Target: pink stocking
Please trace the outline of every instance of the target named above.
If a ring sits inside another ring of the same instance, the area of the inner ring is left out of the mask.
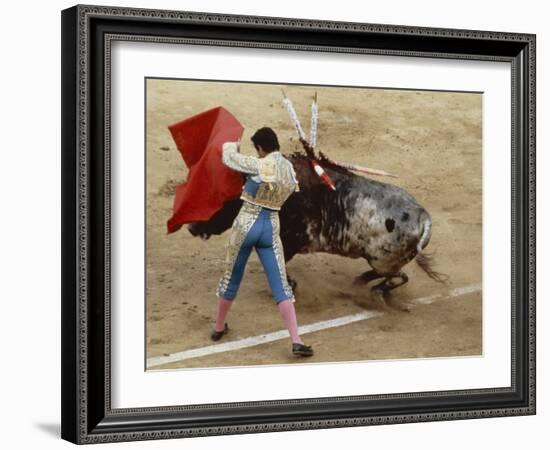
[[[224,330],[226,316],[233,302],[229,300],[219,297],[218,299],[216,319],[215,330],[216,331],[220,332]]]
[[[289,332],[292,342],[295,343],[304,344],[298,333],[298,328],[296,315],[295,310],[293,303],[289,300],[284,300],[278,303],[278,308]]]

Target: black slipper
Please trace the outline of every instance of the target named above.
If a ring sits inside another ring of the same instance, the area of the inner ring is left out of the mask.
[[[292,351],[293,355],[302,356],[312,356],[314,353],[312,347],[297,343],[293,343],[292,347]]]
[[[211,336],[210,336],[213,341],[217,341],[221,339],[222,336],[228,333],[229,328],[227,323],[225,323],[224,328],[224,330],[219,332],[215,330],[212,332]]]

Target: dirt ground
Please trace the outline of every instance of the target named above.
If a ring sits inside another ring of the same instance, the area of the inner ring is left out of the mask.
[[[191,235],[185,227],[171,235],[166,235],[166,222],[171,215],[174,189],[187,176],[187,169],[167,129],[168,125],[213,107],[223,106],[233,113],[245,127],[242,152],[254,154],[249,137],[259,127],[270,126],[278,133],[282,152],[289,153],[299,149],[295,134],[281,101],[281,86],[293,101],[307,133],[309,129],[309,110],[314,93],[318,92],[319,112],[318,148],[334,159],[382,169],[398,175],[396,179],[376,177],[381,181],[393,183],[407,190],[431,213],[434,231],[428,249],[435,254],[437,270],[450,276],[449,286],[444,286],[428,278],[414,262],[405,267],[410,282],[392,292],[394,305],[406,304],[414,299],[447,294],[451,289],[482,283],[482,94],[233,83],[222,83],[149,79],[147,83],[146,151],[147,163],[147,318],[146,357],[150,358],[212,345],[209,337],[215,318],[217,283],[223,272],[227,232],[204,241]],[[370,295],[369,286],[353,286],[353,278],[368,269],[367,261],[319,253],[297,256],[288,263],[287,270],[298,283],[295,303],[299,324],[304,325],[358,313],[366,309],[382,311],[383,316],[303,335],[304,341],[313,346],[316,354],[306,362],[319,362],[482,355],[482,292],[475,292],[414,307],[408,312],[381,306]],[[273,300],[260,262],[253,251],[238,296],[228,316],[231,331],[220,343],[282,330],[284,325]],[[305,363],[290,354],[290,339],[245,348],[152,367],[148,370],[199,367],[240,366],[266,364]]]

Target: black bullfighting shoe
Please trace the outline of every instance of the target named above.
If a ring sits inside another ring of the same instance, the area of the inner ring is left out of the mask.
[[[227,323],[225,323],[223,331],[218,331],[214,330],[210,336],[213,341],[217,341],[221,339],[222,336],[228,333],[229,328]]]
[[[292,351],[293,355],[302,356],[312,356],[314,353],[312,347],[297,343],[293,343],[292,347]]]

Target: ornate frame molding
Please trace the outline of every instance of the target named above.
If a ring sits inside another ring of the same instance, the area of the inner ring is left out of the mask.
[[[63,12],[63,225],[63,378],[71,381],[63,387],[62,436],[76,443],[90,443],[354,426],[535,414],[535,69],[535,35],[523,34],[295,19],[91,6],[77,6]],[[214,45],[422,57],[503,61],[512,63],[512,198],[512,302],[512,384],[511,388],[352,397],[336,397],[315,399],[115,410],[111,408],[110,391],[110,93],[111,43],[116,40],[205,45]],[[512,394],[517,398],[504,407],[491,406],[466,409],[419,411],[411,413],[365,414],[338,417],[302,420],[284,420],[261,423],[224,423],[208,426],[193,425],[190,421],[169,426],[168,418],[191,411],[201,411],[203,420],[212,409],[235,408],[241,410],[252,407],[273,408],[319,406],[353,400],[375,401],[397,399],[414,405],[414,401],[427,398],[466,397],[474,403],[475,398]],[[160,36],[124,31],[124,25],[130,22],[144,28],[153,23],[174,27],[194,26],[200,35],[201,28],[229,30],[233,27],[246,29],[250,35],[265,29],[272,34],[315,30],[329,32],[336,36],[333,43],[276,42],[227,38]],[[377,46],[331,45],[344,40],[348,33],[376,40]],[[101,102],[104,124],[98,128],[91,113],[100,83],[103,87]],[[97,359],[91,359],[89,352],[103,342],[104,366],[91,375],[89,368],[97,366]],[[104,301],[101,324],[89,318],[98,311],[91,308],[92,292]],[[100,162],[95,164],[90,145],[92,139],[103,144],[103,154]],[[443,52],[438,47],[441,38],[457,40],[453,52]],[[387,40],[397,38],[403,40],[405,48],[381,48]],[[102,406],[91,401],[89,395],[96,395],[99,386],[103,387]],[[499,43],[493,53],[483,53],[482,42]],[[99,272],[103,272],[102,291],[99,295],[95,282]],[[95,235],[102,230],[102,240],[93,240],[90,233]],[[97,76],[104,69],[104,79],[98,81]],[[97,255],[96,245],[104,246]],[[101,372],[105,380],[96,380]],[[101,20],[103,29],[96,29]]]

